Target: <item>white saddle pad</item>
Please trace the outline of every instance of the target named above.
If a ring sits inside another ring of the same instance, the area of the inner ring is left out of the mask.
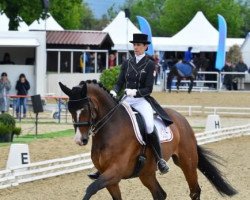
[[[155,116],[154,119],[154,123],[158,133],[159,138],[161,143],[165,142],[169,142],[173,139],[173,135],[171,130],[170,127],[166,127],[163,121],[162,120],[159,116]],[[122,102],[122,104],[128,113],[132,122],[134,130],[136,137],[140,144],[144,145],[146,144],[142,137],[142,136],[140,132],[138,124],[136,118],[135,114],[137,114],[131,109],[130,105],[125,102]]]

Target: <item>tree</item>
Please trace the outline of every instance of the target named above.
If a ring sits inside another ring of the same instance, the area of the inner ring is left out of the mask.
[[[62,27],[66,29],[77,29],[87,27],[82,22],[89,22],[93,19],[93,15],[91,11],[83,0],[70,0],[72,1],[64,0],[50,0],[50,4],[49,11]],[[27,23],[29,24],[42,16],[45,17],[44,12],[42,5],[42,0],[1,0],[0,7],[7,16],[9,17],[10,21],[9,26],[9,30],[17,30],[21,20],[20,16]],[[88,19],[85,21],[83,20]]]
[[[243,36],[247,35],[247,34],[250,30],[250,2],[248,1],[240,1],[241,13],[243,17],[243,21],[244,25],[243,26],[242,31],[244,35]]]
[[[136,16],[141,16],[145,18],[149,23],[151,27],[153,35],[157,35],[158,36],[163,35],[161,32],[160,16],[162,16],[163,7],[165,0],[137,0],[135,1],[127,0],[123,7],[123,9],[125,8],[129,8],[131,15],[131,19],[134,23],[138,23],[137,22]]]
[[[208,0],[210,1],[204,0],[152,0],[138,0],[134,1],[130,0],[127,0],[124,6],[127,6],[131,11],[131,18],[133,22],[137,22],[135,16],[138,15],[145,17],[150,24],[154,36],[172,36],[186,26],[198,11],[202,11],[211,24],[216,28],[218,27],[218,22],[217,15],[219,14],[223,16],[227,22],[228,30],[228,37],[239,37],[243,35],[242,29],[243,31],[244,20],[246,17],[246,13],[250,15],[248,9],[248,12],[245,12],[245,18],[243,16],[242,12],[242,8],[240,3],[233,0]]]
[[[238,37],[242,34],[241,29],[243,25],[243,19],[241,13],[240,4],[232,0],[209,0],[211,1],[203,0],[195,0],[197,1],[189,0],[184,1],[180,0],[166,0],[165,2],[163,15],[161,17],[161,23],[162,27],[166,27],[165,30],[168,34],[168,35],[172,35],[182,29],[194,16],[197,11],[202,11],[206,17],[213,26],[217,28],[218,24],[217,16],[218,14],[222,15],[225,19],[227,23],[228,31],[228,37]],[[164,28],[161,30],[164,31]]]

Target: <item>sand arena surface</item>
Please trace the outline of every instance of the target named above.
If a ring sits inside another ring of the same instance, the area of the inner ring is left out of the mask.
[[[220,156],[225,160],[224,167],[220,167],[230,182],[240,193],[231,198],[222,198],[214,189],[204,176],[199,172],[199,181],[202,191],[201,199],[206,200],[221,200],[219,199],[245,200],[249,199],[250,191],[249,189],[250,185],[250,159],[249,155],[250,151],[250,139],[249,135],[244,137],[236,138],[210,144],[204,146],[208,148]],[[12,200],[16,199],[21,200],[59,200],[57,199],[66,200],[77,200],[82,199],[83,192],[91,182],[87,177],[88,170],[58,177],[41,180],[20,185],[21,186],[0,190],[1,200]],[[170,161],[169,164],[171,169],[169,173],[165,175],[157,175],[159,181],[163,188],[168,194],[168,199],[173,200],[189,200],[189,192],[187,184],[181,170]],[[148,200],[152,199],[150,194],[146,188],[140,183],[139,179],[131,179],[129,180],[122,180],[120,184],[123,199],[128,200]],[[91,199],[96,200],[107,200],[111,199],[106,189],[102,189]],[[65,152],[70,150],[69,146],[65,148]]]
[[[16,199],[21,200],[56,200],[60,199],[65,200],[76,200],[81,199],[84,191],[91,182],[86,176],[89,171],[85,171],[57,177],[46,179],[29,183],[23,184],[17,187],[0,190],[0,200],[12,200]],[[223,158],[227,162],[222,162],[226,167],[220,167],[228,179],[239,192],[239,194],[230,199],[241,200],[249,199],[250,191],[249,192],[250,184],[250,136],[246,137],[236,138],[206,145],[204,145]],[[191,105],[249,107],[250,93],[193,93],[189,94],[185,93],[154,93],[154,95],[161,104],[176,105]],[[73,139],[73,131],[71,137],[43,140],[38,140],[29,144],[31,159],[32,162],[68,156],[90,151],[90,145],[84,147],[80,147],[74,144]],[[166,175],[162,176],[158,175],[158,180],[168,194],[168,199],[173,200],[189,200],[189,190],[183,174],[179,168],[169,161],[171,171]],[[128,180],[123,180],[120,185],[124,200],[143,200],[152,199],[150,194],[146,188],[140,183],[139,179],[132,179]],[[199,174],[199,180],[202,190],[202,194],[201,198],[205,200],[229,199],[230,198],[222,198],[213,188],[203,175]],[[249,118],[227,118],[221,117],[223,127],[238,125],[243,125],[250,122]],[[4,169],[9,149],[8,145],[5,147],[0,147],[0,169]],[[92,199],[95,200],[107,200],[111,198],[105,188],[96,194]],[[205,117],[187,117],[191,125],[204,125]],[[62,126],[40,125],[38,130],[42,132],[47,132],[51,130],[57,130],[57,127],[63,128]],[[67,125],[64,129],[71,127]]]

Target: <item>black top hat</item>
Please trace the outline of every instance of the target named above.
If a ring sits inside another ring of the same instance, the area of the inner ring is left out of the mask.
[[[137,34],[133,34],[133,41],[130,41],[130,43],[138,43],[149,44],[152,42],[148,41],[148,35],[139,33],[135,33]]]

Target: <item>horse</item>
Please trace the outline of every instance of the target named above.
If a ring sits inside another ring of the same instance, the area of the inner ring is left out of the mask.
[[[114,98],[104,86],[96,81],[91,81],[82,81],[80,85],[76,86],[71,89],[59,82],[59,84],[63,92],[69,96],[68,107],[69,111],[72,115],[73,125],[75,129],[75,142],[81,146],[88,144],[90,136],[92,137],[91,158],[94,165],[100,173],[99,178],[90,184],[87,188],[82,200],[88,200],[101,189],[106,188],[109,192],[113,200],[122,200],[119,184],[122,179],[133,178],[138,156],[142,153],[142,146],[136,138],[131,120],[127,112],[122,104]],[[180,167],[184,174],[190,190],[190,198],[193,200],[200,200],[201,189],[198,182],[197,168],[201,171],[218,191],[221,195],[234,196],[237,192],[221,173],[214,163],[216,156],[197,144],[194,132],[185,117],[176,111],[168,108],[165,110],[174,123],[169,126],[173,134],[173,139],[169,142],[162,143],[161,146],[164,159],[168,160],[172,157],[175,164]],[[157,166],[155,160],[152,149],[146,145],[144,151],[146,159],[143,167],[136,176],[140,179],[142,183],[151,193],[154,200],[163,200],[167,198],[167,194],[160,185],[156,177]]]
[[[192,62],[192,64],[180,62],[179,62],[170,68],[170,72],[168,73],[167,82],[167,88],[170,93],[171,91],[171,87],[173,78],[176,77],[177,77],[176,88],[177,86],[177,92],[179,89],[179,85],[180,87],[181,80],[190,80],[188,91],[188,93],[191,93],[193,86],[194,81],[196,78],[198,71],[197,72],[197,68]]]

